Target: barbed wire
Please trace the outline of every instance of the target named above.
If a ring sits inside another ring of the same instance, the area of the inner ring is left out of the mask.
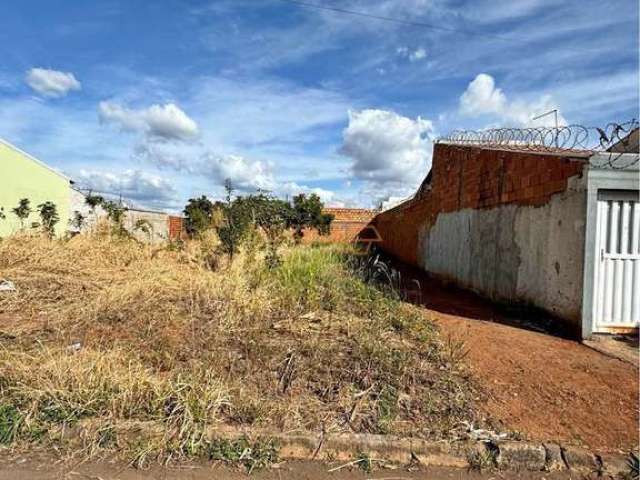
[[[610,123],[603,128],[574,125],[554,127],[508,128],[499,128],[480,130],[456,130],[447,135],[437,139],[435,143],[445,143],[464,146],[481,146],[520,151],[547,152],[551,153],[566,152],[574,152],[589,155],[593,166],[620,169],[627,168],[637,163],[640,159],[640,154],[637,149],[637,139],[631,138],[638,134],[639,122],[634,119],[624,123]],[[597,152],[602,155],[594,156]],[[626,153],[632,155],[622,155]]]

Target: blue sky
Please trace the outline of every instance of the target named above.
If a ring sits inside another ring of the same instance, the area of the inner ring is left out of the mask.
[[[281,0],[45,1],[23,0],[4,2],[0,46],[0,136],[73,178],[79,186],[123,195],[136,205],[178,211],[192,195],[221,196],[224,178],[230,178],[240,191],[268,190],[279,196],[316,191],[329,205],[373,206],[409,195],[429,170],[433,138],[454,129],[528,125],[535,115],[558,107],[562,122],[596,126],[638,118],[638,2],[634,0],[593,1],[533,0],[504,1],[478,0],[307,0],[316,4],[429,24],[438,28],[412,26],[305,7]]]

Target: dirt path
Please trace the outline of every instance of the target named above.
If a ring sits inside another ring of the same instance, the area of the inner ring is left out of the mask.
[[[422,294],[419,300],[446,334],[463,339],[469,351],[467,361],[489,397],[484,407],[489,416],[511,430],[518,431],[531,440],[554,440],[577,443],[597,450],[606,451],[638,447],[638,367],[606,356],[575,341],[527,329],[536,324],[549,324],[549,318],[521,320],[502,312],[494,305],[468,292],[448,289],[422,276]]]
[[[597,450],[626,449],[638,446],[638,372],[633,366],[603,355],[576,342],[500,324],[437,313],[435,319],[447,333],[464,339],[469,350],[468,360],[476,378],[482,382],[489,396],[485,409],[489,415],[509,428],[523,433],[526,437],[537,440],[576,441]]]
[[[387,259],[400,272],[410,300],[424,306],[431,318],[439,324],[445,334],[464,340],[468,353],[466,360],[488,397],[483,407],[489,417],[501,424],[504,428],[521,433],[525,438],[543,441],[554,440],[579,444],[600,451],[626,451],[639,445],[639,379],[638,364],[634,365],[612,358],[569,338],[568,332],[558,325],[558,321],[548,316],[509,312],[470,292],[453,288],[445,288],[418,269]],[[422,287],[417,292],[413,286],[413,279],[417,279]]]

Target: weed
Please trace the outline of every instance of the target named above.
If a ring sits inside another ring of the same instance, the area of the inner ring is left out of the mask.
[[[248,438],[244,437],[236,440],[220,439],[215,439],[209,442],[207,449],[209,460],[220,461],[233,465],[240,464],[244,466],[248,473],[268,466],[276,462],[278,457],[278,446],[276,442],[268,439],[266,440],[261,439],[251,442]]]
[[[373,462],[371,457],[367,454],[361,451],[356,457],[358,468],[364,472],[364,473],[370,474],[373,468]]]
[[[461,364],[467,356],[469,352],[465,345],[464,340],[447,335],[445,338],[443,346],[443,359],[447,361],[451,365],[456,366]]]
[[[17,437],[24,419],[22,415],[15,406],[8,404],[0,404],[0,444],[11,444]]]
[[[474,448],[468,451],[467,458],[469,464],[469,468],[480,472],[491,471],[495,470],[496,466],[496,453],[494,449],[489,446],[485,446],[484,448]]]
[[[378,414],[377,418],[378,426],[379,433],[389,433],[390,426],[397,414],[398,395],[396,388],[390,385],[387,385],[382,388],[377,400],[377,406]]]

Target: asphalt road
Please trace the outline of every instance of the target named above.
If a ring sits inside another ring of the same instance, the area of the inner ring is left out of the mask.
[[[38,457],[13,456],[0,460],[0,480],[193,480],[324,480],[364,480],[368,479],[389,480],[463,480],[515,479],[532,480],[558,480],[572,478],[568,473],[528,472],[519,473],[505,472],[487,472],[483,473],[458,469],[432,468],[415,471],[382,468],[372,472],[365,472],[355,467],[347,467],[332,471],[341,464],[326,464],[310,462],[286,462],[269,469],[253,472],[250,476],[243,470],[205,464],[185,464],[178,466],[164,467],[155,465],[143,470],[133,468],[117,462],[99,462],[81,463],[71,460],[64,461],[54,460],[45,455]],[[583,478],[574,474],[574,478]]]

